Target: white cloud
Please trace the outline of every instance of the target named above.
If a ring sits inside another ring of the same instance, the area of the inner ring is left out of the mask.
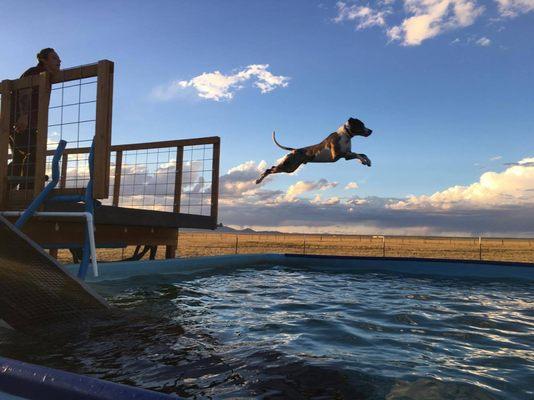
[[[357,189],[359,188],[359,185],[355,182],[349,182],[345,187],[344,189],[346,190]]]
[[[534,0],[496,0],[498,6],[499,12],[501,16],[509,18],[517,17],[518,15],[530,12],[534,10]]]
[[[411,196],[406,200],[389,205],[388,208],[399,210],[430,210],[479,209],[496,208],[510,206],[534,206],[534,157],[524,159],[510,166],[504,172],[486,172],[480,177],[479,181],[468,186],[454,186],[431,195]]]
[[[498,155],[499,156],[495,156],[490,158],[490,161],[494,161],[501,160],[502,158],[502,156]]]
[[[165,101],[175,98],[186,89],[190,88],[194,90],[197,96],[204,99],[217,101],[233,99],[235,92],[243,88],[246,82],[250,81],[262,94],[270,92],[279,87],[287,87],[290,78],[282,75],[275,75],[268,71],[269,64],[254,64],[232,74],[226,75],[218,71],[203,73],[189,80],[174,81],[169,84],[159,86],[153,89],[152,93],[152,97],[157,100]]]
[[[335,196],[331,197],[327,199],[323,200],[320,195],[316,195],[311,201],[310,199],[310,203],[315,205],[322,206],[336,205],[340,203],[341,201],[339,197]]]
[[[488,38],[486,37],[482,37],[477,40],[474,42],[478,45],[483,47],[487,47],[491,45],[491,40]]]
[[[419,45],[424,41],[447,31],[472,25],[478,17],[482,14],[484,7],[478,5],[475,0],[404,0],[404,6],[407,16],[403,20],[401,24],[394,26],[387,31],[388,35],[391,40],[400,41],[402,45],[409,46],[414,46]]]
[[[336,182],[330,182],[325,179],[321,179],[317,181],[299,181],[288,188],[283,198],[284,200],[289,201],[293,201],[300,195],[304,193],[318,190],[322,191],[336,187],[339,184]]]
[[[356,28],[359,30],[369,28],[375,26],[386,26],[385,16],[391,12],[388,10],[378,10],[368,7],[370,6],[354,5],[349,6],[344,2],[337,2],[338,15],[334,19],[335,22],[352,21],[356,21]]]
[[[369,3],[348,5],[345,1],[336,3],[337,15],[333,20],[338,23],[345,22],[354,22],[358,30],[374,27],[379,27],[383,28],[390,41],[396,41],[405,46],[416,46],[443,33],[472,25],[484,12],[485,7],[479,4],[479,0],[399,0],[403,7],[398,10],[393,7],[394,0],[383,1],[377,0],[371,6]],[[530,3],[534,0],[495,0],[503,2],[522,2]],[[508,4],[505,9],[517,9],[517,4],[513,7]],[[524,10],[526,8],[523,4],[520,9]],[[453,43],[460,42],[456,39]],[[391,22],[394,18],[397,22]]]

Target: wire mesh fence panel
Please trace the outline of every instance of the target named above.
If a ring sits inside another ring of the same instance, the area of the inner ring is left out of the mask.
[[[183,150],[182,189],[181,195],[180,212],[183,213],[201,215],[210,215],[211,210],[212,188],[212,174],[213,170],[212,165],[214,148],[212,144],[194,146],[185,146]]]
[[[67,82],[63,82],[52,85],[51,91],[48,122],[47,150],[54,151],[60,140],[66,140],[68,150],[90,147],[96,132],[97,78],[90,77]],[[89,179],[88,153],[72,153],[67,155],[65,177],[62,181],[62,188],[74,188],[81,189],[86,187]],[[51,176],[51,166],[52,156],[48,155],[46,161],[46,174]]]
[[[200,144],[188,146],[181,148],[173,147],[127,150],[123,150],[120,178],[120,188],[118,205],[122,207],[137,208],[159,211],[173,212],[178,210],[183,213],[199,215],[210,215],[211,211],[213,160],[213,145]],[[183,153],[183,162],[177,160],[178,151]],[[179,191],[176,190],[176,184],[180,185]],[[112,175],[115,173],[112,167]]]
[[[123,152],[122,161],[122,167],[120,177],[120,188],[118,205],[122,207],[146,209],[151,210],[173,212],[175,186],[176,164],[176,148],[165,148],[134,150],[127,150]]]

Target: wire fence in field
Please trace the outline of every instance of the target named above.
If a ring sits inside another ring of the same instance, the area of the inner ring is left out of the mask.
[[[255,234],[203,233],[180,231],[178,241],[178,257],[211,256],[233,254],[275,253],[291,253],[313,255],[320,255],[433,258],[503,261],[534,262],[534,238],[525,239],[464,237],[410,237],[376,236],[314,235],[279,234]],[[116,260],[131,256],[133,252],[133,246],[125,249],[99,249],[99,260]],[[164,248],[159,248],[155,258],[165,258]]]
[[[485,238],[481,237],[465,238],[431,237],[403,237],[369,236],[269,234],[256,235],[252,234],[242,234],[192,233],[187,232],[179,234],[179,253],[181,257],[226,254],[273,253],[288,253],[328,255],[389,257],[411,257],[514,261],[534,262],[534,239]]]

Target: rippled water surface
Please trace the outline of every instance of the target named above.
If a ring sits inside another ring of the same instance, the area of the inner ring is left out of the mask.
[[[386,274],[355,274],[278,268],[249,269],[190,278],[161,276],[100,283],[95,288],[120,310],[112,320],[92,321],[89,327],[52,330],[38,337],[28,337],[6,331],[0,333],[0,350],[2,355],[111,380],[196,398],[251,398],[442,399],[525,399],[534,397],[534,291],[529,282],[509,281],[486,281],[434,278],[418,278]]]

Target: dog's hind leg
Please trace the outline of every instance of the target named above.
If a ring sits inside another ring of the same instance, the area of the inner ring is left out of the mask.
[[[272,173],[273,168],[275,168],[274,166],[264,171],[260,177],[254,182],[257,184],[261,183],[266,177]]]
[[[278,173],[290,173],[295,171],[299,166],[305,162],[306,158],[302,153],[298,152],[292,152],[285,157],[279,164],[270,168],[263,172],[259,179],[256,180],[256,184],[261,183],[268,175]]]

